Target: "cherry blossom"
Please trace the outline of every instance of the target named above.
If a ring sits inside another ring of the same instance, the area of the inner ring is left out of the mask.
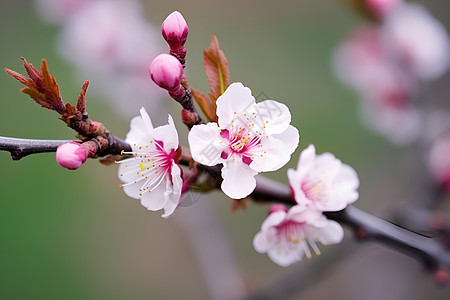
[[[272,100],[268,100],[256,103],[250,89],[239,83],[233,83],[228,88],[217,100],[217,109],[218,123],[203,124],[194,126],[190,132],[188,138],[192,157],[198,162],[205,165],[212,166],[223,163],[222,173],[223,181],[221,187],[224,193],[235,200],[248,196],[256,187],[256,182],[254,176],[260,172],[275,171],[286,164],[297,147],[299,142],[299,134],[297,129],[290,125],[291,117],[289,109],[283,104]]]
[[[262,224],[261,229],[254,237],[253,244],[256,251],[260,253],[267,253],[270,259],[277,264],[281,266],[288,266],[302,259],[305,254],[307,258],[312,258],[310,247],[318,256],[321,253],[317,245],[319,241],[323,246],[339,243],[343,238],[343,228],[336,222],[328,219],[319,211],[307,205],[295,205],[288,210],[279,207],[273,210]]]
[[[390,14],[383,25],[382,29],[382,33],[386,41],[386,45],[393,53],[398,61],[420,80],[432,80],[444,74],[448,69],[450,65],[450,41],[445,27],[429,13],[426,9],[419,5],[415,4],[404,4]]]
[[[292,169],[288,169],[288,179],[296,201],[300,204],[307,204],[315,207],[320,211],[337,211],[343,209],[349,204],[357,200],[359,196],[357,190],[359,186],[359,180],[356,171],[348,165],[344,164],[331,153],[324,153],[317,156],[314,145],[310,145],[303,150],[300,156],[296,170]]]
[[[178,139],[178,134],[171,116],[169,114],[168,125],[161,126],[154,128],[150,118],[143,107],[140,111],[141,116],[136,117],[131,120],[130,131],[127,135],[126,142],[130,144],[133,151],[122,153],[133,155],[133,157],[125,160],[119,161],[119,177],[124,183],[122,186],[125,192],[128,196],[136,199],[140,199],[142,205],[149,210],[155,211],[164,208],[165,212],[162,217],[167,217],[171,215],[180,202],[182,186],[181,168],[177,164],[181,153],[181,149]]]

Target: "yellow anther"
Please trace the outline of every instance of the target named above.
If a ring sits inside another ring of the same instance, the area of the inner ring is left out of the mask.
[[[140,163],[139,166],[142,172],[144,169],[145,168],[151,165],[150,163],[148,164],[144,164]]]

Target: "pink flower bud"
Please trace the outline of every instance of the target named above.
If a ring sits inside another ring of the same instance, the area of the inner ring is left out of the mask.
[[[181,13],[174,11],[168,16],[162,24],[161,29],[162,34],[164,38],[169,45],[172,50],[180,49],[179,48],[183,47],[186,41],[189,30],[186,22]]]
[[[274,204],[269,206],[269,214],[271,214],[277,211],[282,211],[287,212],[287,210],[288,210],[286,206],[282,204]]]
[[[159,86],[169,91],[172,91],[176,89],[180,86],[181,78],[183,72],[183,68],[181,64],[178,59],[171,55],[167,54],[159,54],[152,62],[150,68],[150,75],[153,81]]]
[[[59,165],[70,170],[74,170],[78,168],[86,161],[87,157],[87,152],[85,148],[79,143],[75,142],[71,142],[60,145],[57,149],[56,154],[56,160]]]
[[[376,16],[383,17],[385,16],[394,10],[397,6],[403,2],[403,0],[365,0],[367,7],[372,14]]]

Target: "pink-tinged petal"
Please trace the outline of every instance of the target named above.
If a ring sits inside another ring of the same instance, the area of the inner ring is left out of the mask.
[[[316,233],[319,238],[317,240],[322,242],[324,245],[328,245],[340,243],[343,239],[344,233],[342,226],[338,223],[332,220],[328,220],[327,225],[324,227],[318,230]]]
[[[173,213],[180,203],[181,199],[181,195],[182,185],[183,182],[181,176],[181,168],[177,164],[173,163],[171,172],[172,184],[168,179],[167,184],[167,191],[165,195],[166,201],[164,208],[165,212],[162,216],[163,218],[167,218]]]
[[[249,151],[252,156],[252,161],[250,165],[251,168],[259,172],[275,171],[282,167],[290,160],[290,156],[291,152],[287,151],[287,150],[283,142],[271,136],[263,136],[261,139],[260,144]]]
[[[172,152],[170,151],[172,150],[176,150],[177,149],[179,145],[178,134],[172,118],[169,114],[168,119],[168,125],[160,126],[154,129],[153,133],[154,139],[158,141],[162,141],[164,145],[164,150],[168,153]]]
[[[300,137],[298,129],[291,125],[289,125],[287,129],[281,133],[279,134],[273,134],[272,137],[273,137],[283,142],[283,143],[288,151],[292,154],[297,148],[299,143]]]
[[[296,170],[292,169],[288,169],[287,171],[287,175],[289,183],[290,186],[294,194],[294,196],[297,202],[297,198],[301,193],[302,195],[301,188],[301,184],[298,183],[300,183],[302,179],[299,175],[299,172]]]
[[[335,182],[336,187],[334,192],[342,198],[348,204],[350,204],[357,200],[359,196],[357,189],[359,188],[359,179],[356,171],[351,167],[347,165],[343,164],[342,168],[336,177]]]
[[[166,202],[164,195],[166,191],[166,185],[164,181],[163,180],[156,188],[150,192],[148,191],[143,193],[140,200],[141,200],[141,204],[149,210],[154,211],[155,211],[159,210],[163,208]]]
[[[287,267],[293,264],[302,259],[303,254],[302,250],[298,247],[295,247],[295,249],[291,249],[290,251],[283,248],[281,249],[276,249],[276,248],[271,250],[267,253],[269,257],[272,261],[280,266],[285,267]]]
[[[334,179],[340,171],[343,165],[341,161],[335,157],[332,153],[326,152],[317,156],[314,165],[313,169],[315,169],[311,172],[317,171],[314,173],[323,173],[319,176],[323,179],[328,181]]]
[[[301,152],[297,166],[297,170],[301,169],[302,168],[306,168],[310,166],[314,161],[316,157],[316,153],[315,146],[312,144],[311,144]]]
[[[231,160],[224,164],[224,166],[222,169],[222,173],[223,181],[221,185],[222,190],[225,194],[231,198],[236,199],[240,199],[244,198],[250,194],[255,189],[256,185],[256,181],[254,177],[258,172],[252,169],[246,164],[241,161],[237,160]]]
[[[269,229],[270,227],[274,227],[278,225],[285,219],[287,214],[286,211],[277,211],[273,213],[269,214],[261,226],[261,231],[265,231]]]
[[[233,119],[237,114],[250,113],[254,112],[255,98],[253,97],[249,88],[243,86],[242,83],[232,83],[227,89],[217,100],[217,109],[218,123],[221,129],[229,129],[230,126]]]
[[[270,250],[273,246],[273,240],[268,238],[267,234],[264,232],[258,232],[255,236],[253,240],[253,245],[256,251],[260,253],[265,253]]]
[[[315,207],[311,205],[296,205],[292,207],[291,207],[288,212],[286,218],[290,220],[300,223],[307,222],[305,223],[314,224],[316,227],[319,223],[320,225],[320,220],[326,220],[326,218],[323,214],[322,211],[319,210]]]
[[[224,150],[228,148],[227,144],[224,141],[220,136],[220,130],[216,123],[209,123],[194,126],[189,133],[188,138],[190,149],[191,154],[194,160],[204,165],[213,166],[223,162],[223,159],[221,159],[221,155]]]
[[[140,113],[144,123],[146,127],[149,132],[152,132],[154,128],[151,120],[149,116],[144,107],[143,106],[140,110]]]
[[[282,103],[272,100],[266,100],[256,104],[256,110],[258,117],[257,116],[258,121],[262,123],[265,129],[264,131],[268,134],[277,134],[281,133],[287,129],[291,121],[291,115],[288,107]]]

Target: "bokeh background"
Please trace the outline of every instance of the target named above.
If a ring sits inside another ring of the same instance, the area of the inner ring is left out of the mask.
[[[135,200],[126,197],[120,188],[115,166],[104,167],[92,159],[75,172],[58,167],[53,154],[37,154],[13,162],[8,152],[0,152],[0,299],[229,299],[248,296],[263,291],[267,296],[278,287],[286,288],[286,299],[322,299],[331,295],[335,299],[449,299],[450,289],[437,286],[417,261],[372,242],[359,245],[348,231],[343,244],[323,248],[322,255],[287,268],[279,267],[253,249],[252,240],[266,214],[266,206],[250,203],[247,211],[230,212],[230,200],[217,192],[200,198],[195,205],[180,209],[168,220],[162,219],[159,212],[149,212]],[[334,49],[362,20],[341,1],[324,0],[278,1],[187,1],[143,1],[144,15],[156,28],[173,9],[182,12],[189,25],[187,72],[190,84],[207,92],[207,84],[202,65],[202,50],[208,47],[211,35],[216,34],[229,61],[232,81],[241,81],[257,95],[262,92],[269,97],[285,103],[292,109],[292,123],[301,131],[301,144],[288,165],[277,172],[265,175],[287,184],[286,169],[295,167],[300,150],[313,142],[319,152],[331,152],[357,170],[361,181],[359,207],[378,216],[389,218],[393,211],[412,196],[414,153],[407,148],[394,146],[362,125],[357,114],[357,95],[337,80],[332,71],[331,58]],[[40,20],[32,0],[13,1],[0,0],[0,66],[23,72],[20,56],[37,66],[45,57],[58,82],[65,101],[75,101],[82,82],[70,64],[57,53],[55,43],[60,28]],[[42,109],[18,91],[21,85],[3,72],[0,76],[0,135],[25,138],[58,139],[74,139],[74,133],[57,119],[56,113]],[[130,121],[111,106],[100,94],[88,92],[88,110],[91,118],[102,122],[116,135],[125,137]],[[420,2],[450,30],[450,4],[443,0],[429,0]],[[446,75],[432,85],[441,101],[449,101],[448,84],[450,76]],[[167,98],[165,102],[172,115],[179,116],[179,107]],[[180,136],[186,136],[187,130],[178,122]],[[150,96],[146,107],[149,112],[155,105]]]

